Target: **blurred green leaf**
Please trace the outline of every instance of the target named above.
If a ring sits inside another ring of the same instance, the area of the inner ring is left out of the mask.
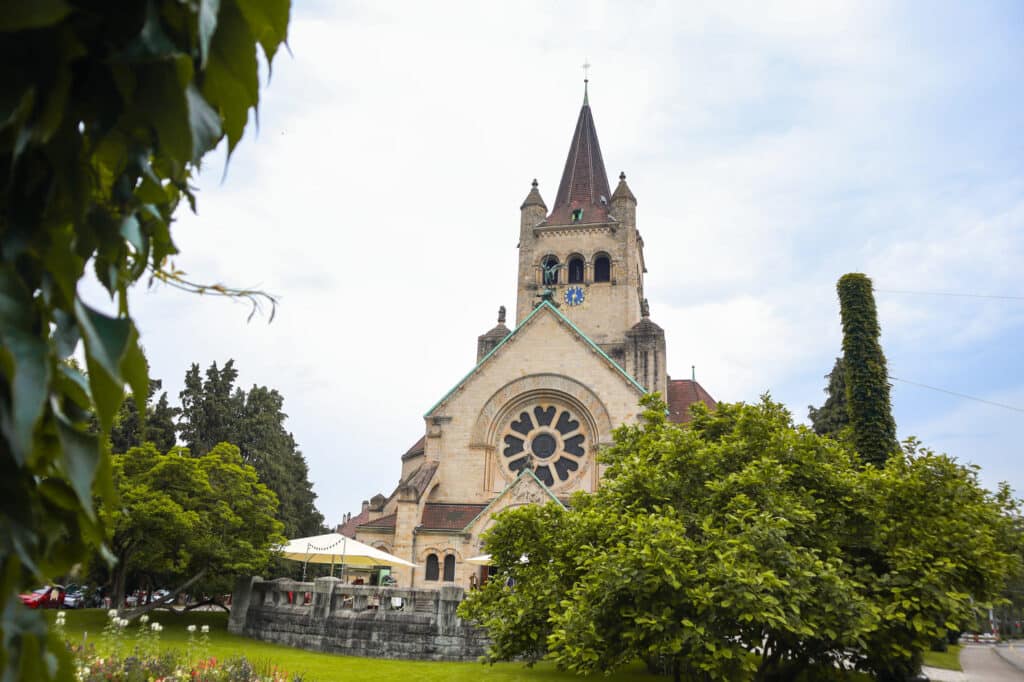
[[[70,6],[63,0],[5,0],[4,5],[0,13],[0,31],[8,32],[39,28],[51,25],[63,19],[70,11]]]

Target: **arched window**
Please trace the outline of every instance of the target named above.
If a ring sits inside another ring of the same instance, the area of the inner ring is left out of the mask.
[[[574,256],[570,258],[568,265],[568,283],[583,283],[584,279],[584,262],[582,257]]]
[[[455,564],[456,560],[454,555],[447,555],[444,559],[444,566],[443,581],[452,582],[455,580]]]
[[[425,576],[425,580],[430,581],[437,581],[439,578],[439,563],[438,556],[434,553],[427,555]]]
[[[610,258],[606,255],[598,255],[594,261],[594,282],[610,282]]]
[[[543,276],[542,282],[544,285],[559,284],[559,261],[557,257],[553,255],[547,255],[541,260]]]

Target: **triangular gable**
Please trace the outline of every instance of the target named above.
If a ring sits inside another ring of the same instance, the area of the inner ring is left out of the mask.
[[[479,361],[470,372],[466,375],[436,403],[425,413],[424,417],[428,417],[440,406],[444,403],[491,359],[494,355],[514,338],[537,316],[544,310],[551,312],[560,323],[565,326],[595,352],[611,368],[620,375],[629,384],[642,395],[647,393],[646,389],[640,384],[570,320],[555,307],[550,301],[544,300],[507,336]]]
[[[537,476],[531,468],[524,468],[511,483],[506,486],[498,495],[465,526],[462,532],[467,532],[481,519],[487,518],[490,514],[510,506],[507,502],[511,499],[517,499],[520,504],[531,503],[545,503],[549,501],[554,501],[565,510],[565,506]],[[528,491],[531,487],[539,492],[531,496]]]

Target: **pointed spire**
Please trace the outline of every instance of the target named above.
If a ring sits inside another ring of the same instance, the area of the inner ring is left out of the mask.
[[[588,79],[585,79],[585,91],[583,104],[576,125],[554,206],[547,222],[554,224],[567,224],[573,222],[582,222],[586,223],[601,222],[607,218],[611,192],[589,102]],[[582,218],[571,215],[575,210],[582,210]]]
[[[635,197],[626,183],[626,176],[624,172],[621,172],[619,178],[619,183],[615,191],[611,196],[611,200],[614,201],[622,199],[626,199],[630,200],[635,204],[637,203]]]
[[[537,179],[535,178],[532,182],[532,188],[528,195],[521,206],[521,210],[531,206],[539,206],[546,212],[547,208],[539,192]]]

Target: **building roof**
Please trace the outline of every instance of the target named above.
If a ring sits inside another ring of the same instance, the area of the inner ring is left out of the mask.
[[[425,435],[419,438],[401,457],[403,461],[419,455],[423,455],[425,451]]]
[[[690,407],[697,402],[702,402],[710,409],[714,409],[718,403],[696,380],[684,379],[682,380],[672,380],[668,382],[667,399],[669,410],[669,420],[676,423],[688,422],[691,418]]]
[[[488,505],[480,504],[426,503],[424,507],[421,521],[421,525],[424,530],[461,530],[481,512]]]
[[[571,211],[578,208],[583,209],[583,218],[580,222],[584,224],[608,222],[608,202],[612,196],[588,98],[586,94],[577,122],[554,204],[545,222],[551,225],[571,224]]]
[[[344,523],[337,526],[336,532],[350,538],[355,539],[356,528],[360,525],[368,521],[369,517],[368,509],[362,511],[357,515],[351,517]]]
[[[392,513],[358,525],[360,530],[369,530],[373,529],[386,530],[394,530],[396,526],[397,513]]]

